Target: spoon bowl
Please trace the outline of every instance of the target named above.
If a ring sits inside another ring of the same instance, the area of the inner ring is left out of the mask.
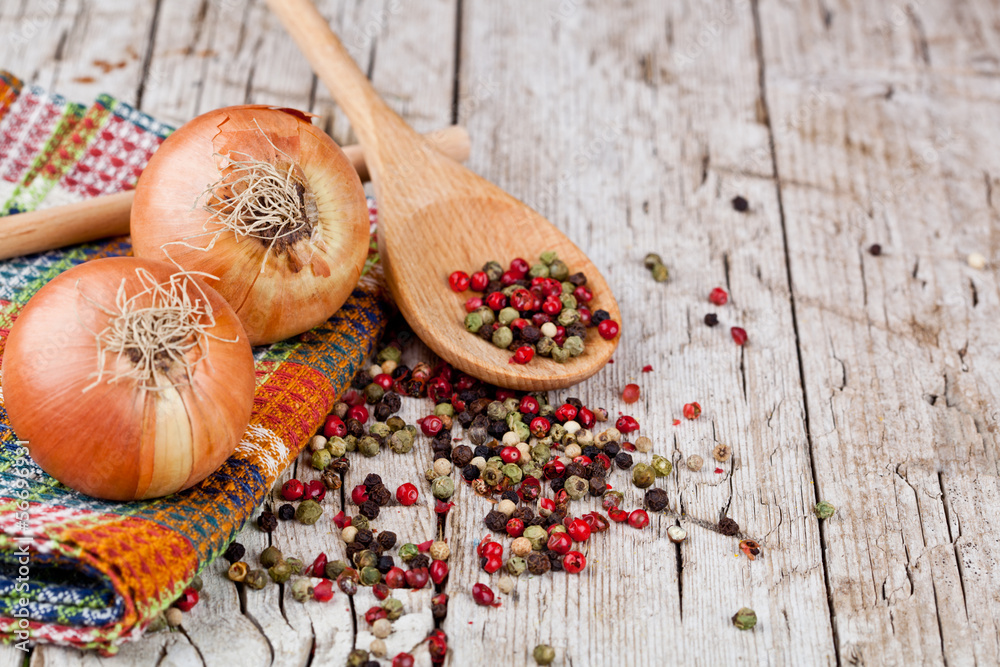
[[[294,39],[349,120],[365,153],[379,205],[379,245],[387,282],[398,307],[416,334],[440,357],[462,371],[496,385],[525,391],[564,388],[592,376],[610,360],[619,338],[608,341],[589,329],[583,354],[562,364],[538,355],[528,364],[510,364],[511,353],[465,330],[463,302],[473,293],[454,293],[446,279],[455,270],[473,272],[492,259],[506,265],[517,256],[533,263],[543,251],[555,251],[573,272],[583,272],[594,295],[590,308],[607,310],[611,318],[621,323],[619,308],[604,278],[585,254],[544,217],[505,192],[439,152],[384,103],[309,0],[268,0],[268,4]]]

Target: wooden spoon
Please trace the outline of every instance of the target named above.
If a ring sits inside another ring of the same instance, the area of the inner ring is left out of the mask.
[[[539,213],[435,150],[384,103],[309,0],[268,0],[269,5],[295,40],[350,121],[364,151],[375,188],[379,211],[379,245],[388,283],[398,307],[417,335],[439,356],[461,370],[496,385],[522,390],[543,390],[565,387],[590,377],[608,362],[619,340],[606,341],[593,330],[588,331],[585,353],[562,364],[538,355],[527,365],[509,363],[511,352],[498,348],[465,330],[463,302],[473,293],[453,293],[446,278],[454,270],[475,271],[491,258],[505,264],[518,256],[534,263],[541,252],[554,249],[573,271],[583,271],[595,296],[590,308],[606,310],[615,321],[621,322],[618,306],[605,280],[587,256]]]

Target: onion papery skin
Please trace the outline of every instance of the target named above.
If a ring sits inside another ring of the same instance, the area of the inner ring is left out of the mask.
[[[204,272],[218,279],[205,278],[233,307],[240,318],[252,345],[269,344],[307,331],[331,317],[347,299],[361,275],[369,246],[369,216],[364,190],[357,173],[334,140],[310,123],[307,113],[258,105],[221,108],[193,119],[167,138],[149,161],[138,182],[131,217],[132,243],[137,257],[175,261],[186,270]],[[211,221],[212,213],[204,209],[204,190],[221,178],[219,153],[230,156],[232,150],[248,154],[259,160],[275,156],[275,146],[300,167],[318,207],[320,244],[306,237],[295,242],[293,251],[276,252],[255,238],[238,238],[232,231],[209,235],[205,231],[218,231],[221,226]],[[177,241],[203,248],[214,238],[212,250],[191,249]],[[304,266],[293,257],[310,259]]]
[[[192,362],[200,358],[188,380],[177,383],[158,371],[155,384],[167,387],[154,392],[140,387],[135,379],[123,378],[109,384],[107,376],[94,386],[99,353],[95,333],[103,330],[113,318],[92,303],[114,311],[115,297],[124,278],[128,295],[143,290],[135,269],[146,269],[161,283],[177,271],[167,263],[127,257],[93,260],[64,272],[42,287],[20,312],[9,334],[2,360],[2,384],[5,407],[17,438],[26,441],[31,456],[44,471],[67,486],[91,496],[109,500],[132,500],[164,496],[195,485],[216,470],[234,452],[248,425],[253,404],[255,376],[252,352],[237,315],[220,295],[196,278],[184,288],[191,296],[208,297],[215,323],[203,333],[212,337],[204,354],[195,347],[184,355]],[[103,369],[112,376],[130,361],[115,354],[106,354]],[[176,367],[167,372],[176,379]]]

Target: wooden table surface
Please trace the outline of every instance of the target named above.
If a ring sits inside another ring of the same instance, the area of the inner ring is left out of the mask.
[[[995,191],[1000,173],[1000,5],[989,0],[803,0],[655,1],[545,0],[323,0],[321,9],[384,97],[421,132],[461,121],[473,135],[470,167],[538,209],[589,252],[616,292],[626,325],[615,363],[567,394],[617,412],[622,386],[637,380],[644,398],[630,410],[663,456],[708,455],[717,442],[731,445],[736,456],[718,472],[677,470],[666,483],[672,510],[641,531],[618,526],[586,543],[590,565],[582,576],[522,577],[499,609],[476,608],[470,597],[472,582],[493,580],[478,569],[473,547],[483,534],[487,502],[461,486],[445,532],[453,549],[448,620],[451,665],[522,665],[538,641],[557,647],[559,665],[886,664],[995,664],[1000,658],[1000,529],[998,471],[1000,399],[1000,228]],[[0,5],[0,66],[80,102],[106,91],[176,125],[215,106],[269,102],[311,110],[339,142],[352,139],[345,120],[260,0],[7,0]],[[353,644],[366,649],[372,638],[361,615],[375,600],[369,590],[325,604],[297,604],[277,589],[238,592],[216,563],[205,575],[206,594],[178,632],[158,633],[126,646],[114,661],[46,645],[33,649],[31,665],[341,665]],[[413,648],[433,626],[428,591],[402,596],[407,612],[388,641],[390,655]],[[288,554],[343,553],[333,530],[283,524],[272,540]],[[433,507],[424,500],[416,508],[387,510],[378,522],[414,542],[434,537]],[[376,460],[389,487],[419,479],[431,456],[425,442],[409,456],[385,455]],[[761,557],[750,563],[732,539],[705,528],[725,512],[762,545]],[[648,251],[660,252],[672,272],[669,284],[653,283],[641,262]],[[746,605],[761,619],[753,632],[737,631],[729,618]],[[837,515],[821,524],[812,512],[818,499],[836,504]],[[679,548],[666,539],[665,528],[679,521],[690,535]],[[672,424],[689,401],[701,402],[701,419]],[[720,284],[732,295],[726,307],[711,307],[706,295]],[[746,347],[734,346],[727,330],[737,324],[750,332]],[[266,544],[264,534],[250,528],[242,538],[252,552]],[[4,647],[0,666],[18,666],[24,655]],[[404,416],[414,420],[427,404],[407,400]],[[348,477],[348,489],[372,469],[359,464]],[[638,506],[640,491],[624,483],[628,506]],[[985,269],[969,265],[970,252],[985,256]],[[707,312],[718,312],[721,327],[703,325]],[[750,202],[744,213],[730,203],[737,194]]]

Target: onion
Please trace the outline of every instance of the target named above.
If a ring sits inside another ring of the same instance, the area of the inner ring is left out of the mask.
[[[2,361],[2,388],[10,423],[40,467],[65,485],[87,494],[113,501],[163,496],[193,486],[217,469],[236,448],[250,420],[255,379],[252,351],[234,310],[199,278],[179,273],[168,263],[119,256],[87,262],[62,273],[41,288],[20,312],[8,337]]]
[[[270,343],[307,331],[328,319],[344,303],[359,279],[369,247],[369,218],[363,187],[348,159],[330,137],[310,124],[308,115],[296,111],[256,105],[219,109],[193,119],[168,137],[152,158],[138,181],[131,217],[132,240],[136,256],[173,261],[186,270],[209,274],[208,282],[236,309],[252,345]]]

